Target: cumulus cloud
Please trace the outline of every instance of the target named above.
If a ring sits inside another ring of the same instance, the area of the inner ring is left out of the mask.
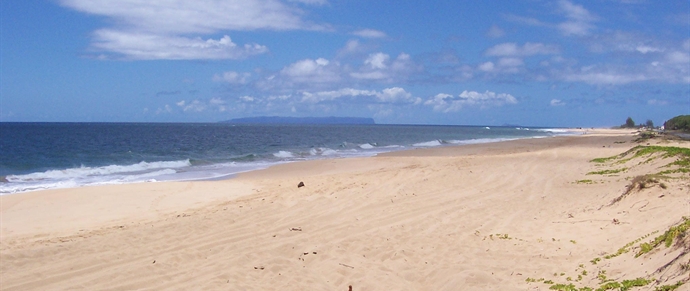
[[[195,112],[201,112],[205,110],[206,108],[206,104],[198,100],[194,100],[191,102],[187,103],[187,102],[183,100],[175,104],[183,109],[184,112],[192,111]]]
[[[381,52],[370,55],[364,62],[365,64],[369,65],[373,69],[384,69],[387,67],[386,63],[390,58],[389,54],[379,53]]]
[[[559,50],[558,47],[551,45],[547,45],[540,43],[532,43],[528,42],[521,46],[520,46],[515,43],[507,43],[499,44],[490,48],[486,51],[485,55],[490,56],[500,56],[523,57],[537,55],[559,54]]]
[[[323,58],[319,58],[315,60],[309,59],[300,60],[282,69],[280,73],[291,83],[333,83],[338,81],[341,79],[339,66],[337,63],[333,63]]]
[[[501,106],[505,104],[516,104],[517,100],[515,97],[509,94],[503,93],[498,94],[494,92],[488,91],[481,93],[474,91],[468,91],[466,90],[457,96],[443,93],[438,94],[432,98],[424,102],[424,105],[432,106],[434,111],[447,113],[460,111],[464,106],[478,106],[482,108]]]
[[[387,54],[379,52],[379,53],[370,54],[364,61],[364,66],[359,69],[359,71],[350,73],[349,76],[355,79],[372,80],[379,80],[389,82],[402,79],[413,72],[418,69],[412,61],[410,55],[403,53],[399,54],[395,59],[391,61],[391,57]]]
[[[102,16],[109,18],[115,27],[100,29],[94,32],[93,49],[114,54],[118,57],[129,59],[236,59],[267,52],[267,47],[256,44],[236,45],[226,36],[218,40],[210,39],[202,39],[200,35],[207,35],[225,31],[241,31],[263,29],[274,30],[317,29],[326,29],[325,26],[307,23],[301,19],[302,12],[297,8],[283,3],[277,0],[239,0],[217,1],[210,0],[188,1],[164,0],[157,1],[137,0],[116,1],[112,0],[59,0],[62,5],[85,13]],[[300,0],[300,2],[311,4],[321,4],[326,1],[314,0]]]
[[[365,38],[385,38],[387,35],[383,32],[378,30],[370,29],[363,29],[352,32],[353,35],[359,36]]]
[[[558,29],[566,36],[581,36],[588,35],[594,27],[592,23],[596,21],[597,17],[584,8],[583,6],[574,4],[571,2],[566,0],[557,1],[560,12],[566,16],[567,20],[557,25]]]

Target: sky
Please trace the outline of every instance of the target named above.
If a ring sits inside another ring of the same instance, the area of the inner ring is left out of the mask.
[[[677,115],[690,114],[690,0],[558,0],[470,1],[448,0],[200,0],[4,0],[0,2],[0,121],[45,122],[215,122],[234,118],[264,116],[322,117],[329,116],[369,117],[382,124],[509,125],[568,127],[605,127],[624,124],[628,116],[639,124],[651,119],[657,126]]]

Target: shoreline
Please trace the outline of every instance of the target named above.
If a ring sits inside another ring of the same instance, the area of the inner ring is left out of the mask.
[[[75,204],[68,206],[78,209],[92,203],[117,203],[117,201],[137,199],[129,194],[138,191],[142,191],[147,193],[169,191],[183,185],[187,188],[194,186],[202,188],[216,189],[222,185],[217,183],[230,182],[242,185],[253,180],[295,175],[303,172],[313,164],[316,171],[307,171],[304,175],[312,175],[321,174],[321,168],[333,169],[330,164],[346,164],[346,168],[350,170],[354,168],[353,164],[366,164],[366,160],[371,159],[390,157],[470,156],[508,148],[522,152],[527,147],[541,146],[546,144],[540,140],[549,139],[563,139],[571,137],[588,137],[597,136],[608,137],[629,134],[630,130],[606,129],[584,129],[581,134],[556,136],[535,138],[535,137],[483,143],[478,143],[432,147],[423,147],[380,153],[373,156],[318,159],[286,162],[280,163],[264,168],[232,174],[221,178],[175,181],[138,182],[134,183],[97,185],[91,185],[69,188],[46,189],[24,192],[0,195],[0,211],[4,212],[18,204],[41,200],[50,201],[51,205],[57,201],[66,200],[76,200]],[[160,211],[177,212],[181,211],[188,206],[176,207],[171,206],[177,204],[187,204],[181,200],[184,195],[174,199],[167,195],[165,199],[175,201],[170,207],[163,207],[154,214],[134,209],[127,209],[127,215],[145,218],[154,218]],[[226,196],[219,194],[191,200],[194,205],[198,206],[210,203]],[[124,215],[104,215],[99,217],[108,219],[97,219],[98,224],[108,221],[116,222],[124,219]],[[147,197],[146,203],[157,204],[154,199],[162,199],[158,197]],[[234,197],[241,197],[254,194],[245,189],[245,193]],[[91,192],[102,191],[95,197],[90,197]],[[0,235],[6,236],[5,229],[1,227]],[[554,146],[550,143],[546,143],[547,147]],[[101,198],[98,202],[93,198]],[[82,203],[85,199],[89,203]],[[72,197],[79,196],[78,200]],[[69,209],[66,213],[73,212]]]
[[[91,289],[146,289],[347,290],[350,285],[355,290],[455,290],[459,286],[484,290],[549,290],[549,284],[529,282],[532,278],[566,283],[565,276],[575,278],[585,270],[591,274],[574,283],[588,286],[597,285],[596,273],[603,270],[615,280],[651,274],[658,265],[678,254],[678,250],[660,252],[644,258],[644,265],[631,264],[633,252],[595,265],[589,260],[614,251],[627,243],[676,223],[681,216],[690,214],[687,180],[668,181],[666,188],[655,187],[639,192],[612,206],[605,206],[629,184],[628,177],[651,171],[660,165],[638,165],[619,175],[595,176],[586,174],[601,168],[589,160],[617,155],[637,145],[630,131],[601,131],[581,135],[401,151],[372,157],[319,160],[283,164],[220,181],[169,182],[114,185],[43,191],[0,196],[0,261],[0,290]],[[677,277],[656,277],[674,284]]]
[[[244,172],[263,169],[279,163],[338,158],[368,157],[387,152],[420,148],[429,148],[481,143],[486,143],[525,138],[532,138],[512,133],[515,137],[478,138],[463,140],[443,139],[443,133],[435,137],[427,136],[417,140],[400,143],[377,145],[376,139],[367,142],[351,143],[344,142],[339,146],[345,148],[335,148],[332,144],[308,148],[293,148],[275,149],[271,156],[269,151],[247,155],[255,157],[250,160],[218,160],[211,163],[178,157],[170,159],[123,163],[109,162],[78,167],[56,168],[47,168],[43,170],[25,172],[0,176],[0,195],[8,195],[54,189],[78,188],[88,186],[115,185],[148,182],[197,181],[222,179]],[[553,129],[535,129],[533,134],[540,134],[544,137],[566,135],[579,130]],[[471,134],[465,138],[471,138]]]

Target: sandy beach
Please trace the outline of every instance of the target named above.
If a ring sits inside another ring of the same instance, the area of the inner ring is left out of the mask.
[[[619,155],[638,145],[690,148],[690,142],[651,140],[638,143],[633,131],[596,129],[581,135],[394,152],[368,158],[320,160],[284,164],[221,181],[148,183],[55,190],[0,196],[0,290],[344,290],[501,290],[547,290],[556,284],[597,288],[607,283],[644,278],[652,281],[635,290],[652,290],[656,287],[690,280],[690,236],[679,238],[668,248],[663,245],[637,257],[639,244],[652,240],[690,215],[690,181],[687,173],[674,173],[624,194],[635,177],[663,171],[673,158],[653,153],[618,163],[613,160],[597,163],[590,160]],[[689,282],[675,290],[690,290]]]

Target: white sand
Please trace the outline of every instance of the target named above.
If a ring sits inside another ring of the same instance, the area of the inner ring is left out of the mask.
[[[0,196],[0,290],[349,290],[432,290],[548,290],[550,284],[525,282],[527,278],[543,278],[565,284],[569,276],[577,286],[598,286],[597,271],[606,270],[609,278],[619,280],[647,276],[681,252],[668,249],[635,259],[632,252],[593,265],[590,260],[618,250],[627,243],[656,230],[662,231],[690,214],[690,186],[687,179],[668,181],[666,190],[658,186],[632,194],[613,206],[604,206],[623,193],[630,177],[655,170],[656,164],[642,165],[615,176],[585,175],[600,168],[589,160],[619,154],[636,145],[629,131],[589,130],[586,135],[398,152],[371,158],[327,160],[285,164],[222,181],[167,183],[151,183],[56,190]],[[685,272],[677,276],[667,273],[653,275],[668,285],[688,276]],[[584,269],[589,274],[574,282]],[[593,184],[576,182],[587,179],[594,180]],[[296,187],[301,180],[306,186]],[[679,262],[690,260],[686,255]]]

